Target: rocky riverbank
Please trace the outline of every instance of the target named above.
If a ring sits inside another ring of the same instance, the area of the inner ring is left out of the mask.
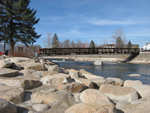
[[[129,54],[101,54],[97,55],[64,55],[48,56],[43,57],[46,58],[53,58],[68,59],[72,59],[76,61],[91,61],[100,60],[104,62],[114,62],[123,61],[131,55]],[[131,61],[127,63],[140,64],[150,64],[150,52],[140,52],[140,54]]]
[[[0,59],[0,113],[149,113],[150,109],[149,105],[150,103],[150,85],[143,84],[141,81],[135,80],[137,81],[128,80],[124,81],[118,78],[105,78],[101,76],[97,76],[83,70],[76,70],[72,69],[68,70],[58,67],[58,65],[42,58],[35,58],[33,59],[16,57],[12,58]]]

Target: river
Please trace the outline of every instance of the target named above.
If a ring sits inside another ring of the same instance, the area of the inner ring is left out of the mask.
[[[58,64],[60,67],[64,67],[66,69],[74,69],[78,70],[83,69],[98,76],[103,76],[104,78],[111,77],[115,77],[119,78],[123,80],[128,80],[126,79],[133,80],[139,80],[144,84],[149,84],[150,86],[150,64],[130,64],[120,63],[116,63],[104,62],[104,65],[102,66],[97,66],[93,65],[93,62],[83,62],[68,60],[64,61],[61,59],[49,59],[52,61],[58,63]],[[132,77],[128,76],[130,74],[140,74],[141,76]]]

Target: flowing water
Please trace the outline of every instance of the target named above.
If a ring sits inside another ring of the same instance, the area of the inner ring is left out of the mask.
[[[142,81],[142,83],[146,84],[150,84],[150,64],[130,64],[120,63],[116,63],[104,62],[104,65],[102,66],[97,66],[93,65],[93,62],[86,62],[72,61],[70,60],[64,61],[61,59],[49,59],[52,61],[58,63],[60,67],[63,67],[67,69],[74,69],[78,70],[83,69],[98,76],[103,76],[104,78],[111,77],[116,77],[121,79],[124,80],[130,79],[131,80],[138,80]],[[132,77],[128,76],[130,74],[140,74],[141,76]]]

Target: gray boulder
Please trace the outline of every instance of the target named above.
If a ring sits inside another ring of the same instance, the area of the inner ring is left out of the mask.
[[[18,70],[16,70],[5,68],[0,68],[0,77],[13,77],[18,75]]]
[[[94,60],[94,65],[103,65],[103,62],[100,60],[96,60],[95,62]]]
[[[8,101],[1,98],[0,99],[0,113],[17,113],[17,109],[16,106]]]

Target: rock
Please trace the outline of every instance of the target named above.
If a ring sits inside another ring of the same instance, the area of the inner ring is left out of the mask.
[[[61,73],[68,74],[68,72],[63,68],[56,66],[58,65],[54,65],[52,66],[48,66],[48,71],[52,73],[50,74],[56,74]]]
[[[74,93],[74,96],[76,103],[80,103],[81,102],[80,97],[81,93]]]
[[[22,88],[17,87],[3,86],[5,85],[2,86],[1,84],[0,89],[0,98],[10,101],[16,104],[19,103],[23,102],[24,94],[24,89]]]
[[[81,102],[89,104],[99,104],[100,102],[100,105],[102,101],[110,102],[109,98],[102,93],[98,90],[92,89],[88,89],[84,91],[83,91],[80,96],[80,98]]]
[[[35,104],[31,106],[37,111],[44,111],[49,109],[51,107],[49,105],[43,104]]]
[[[97,84],[98,88],[99,87],[103,84],[105,84],[106,80],[103,78],[104,79],[100,78],[96,78],[98,79],[91,79],[92,82]]]
[[[19,70],[23,69],[23,66],[22,68],[20,64],[16,64],[14,62],[10,68],[12,69]]]
[[[40,81],[45,85],[53,86],[57,86],[62,83],[63,83],[64,79],[67,79],[68,83],[72,82],[72,80],[70,76],[66,74],[62,74],[60,73],[61,74],[56,74],[48,76],[46,76],[42,78],[41,79]]]
[[[150,106],[150,97],[148,97],[144,98],[146,97],[143,98],[139,100],[134,101],[130,103],[131,102],[121,102],[117,103],[116,108],[119,110],[117,111],[121,111],[125,113],[149,113],[150,109],[149,104]]]
[[[71,82],[73,83],[68,84],[70,83],[62,83],[57,86],[57,89],[60,90],[64,90],[68,91],[72,93],[79,93],[88,88],[85,86],[87,85],[75,82]]]
[[[1,70],[0,68],[0,77],[13,77],[18,75],[18,70],[14,70],[6,68],[2,68]]]
[[[130,87],[135,86],[139,86],[143,85],[141,81],[137,80],[125,80],[124,82],[124,86]]]
[[[0,98],[0,113],[17,113],[17,110],[16,106],[8,101],[4,100],[5,99]]]
[[[130,87],[124,87],[116,86],[109,84],[111,85],[101,85],[100,90],[100,91],[111,99],[115,101],[125,101],[130,102],[138,99],[138,95],[135,89]]]
[[[0,65],[1,63],[0,68],[7,68],[11,67],[13,63],[9,60],[3,59],[5,60],[0,60]]]
[[[94,60],[94,65],[103,65],[103,62],[100,60],[96,60],[95,62]]]
[[[142,75],[138,74],[130,74],[127,76],[134,77],[138,77]]]
[[[32,103],[41,104],[56,105],[61,105],[67,107],[72,105],[75,104],[75,99],[69,92],[65,91],[61,90],[63,91],[58,91],[49,93],[45,93],[37,92],[31,95],[31,97]]]
[[[137,86],[132,86],[132,88],[136,89],[136,90],[140,95],[142,97],[146,97],[150,96],[150,85],[141,85]]]
[[[21,57],[10,57],[12,58],[7,58],[12,62],[16,63],[25,62],[31,62],[29,63],[33,62],[33,60],[29,58]]]
[[[42,70],[46,71],[48,69],[46,69],[44,64],[40,63],[31,63],[33,64],[28,64],[30,65],[26,66],[26,69],[32,69],[38,71],[44,71]]]
[[[94,84],[91,80],[82,78],[74,78],[76,82],[83,84],[84,84],[88,87],[90,88],[94,88]]]
[[[41,72],[39,71],[38,71],[31,69],[25,69],[24,72],[24,76],[32,78],[36,78],[39,79],[43,76]],[[46,72],[46,71],[45,70],[45,72]]]
[[[30,89],[38,87],[42,85],[42,83],[40,81],[33,79],[17,78],[15,77],[16,78],[12,78],[0,77],[0,83],[4,84],[8,86],[22,87],[22,88],[26,89]]]
[[[53,106],[49,109],[43,112],[46,113],[64,113],[65,111],[68,107],[66,107],[58,105],[55,105]]]
[[[108,77],[106,80],[105,84],[112,84],[118,86],[123,86],[123,82],[124,84],[123,80],[122,80],[119,78]]]
[[[115,110],[113,109],[108,111],[106,107],[105,109],[105,106],[100,106],[96,104],[91,104],[83,103],[80,103],[76,104],[72,106],[65,111],[65,113],[115,113]]]

